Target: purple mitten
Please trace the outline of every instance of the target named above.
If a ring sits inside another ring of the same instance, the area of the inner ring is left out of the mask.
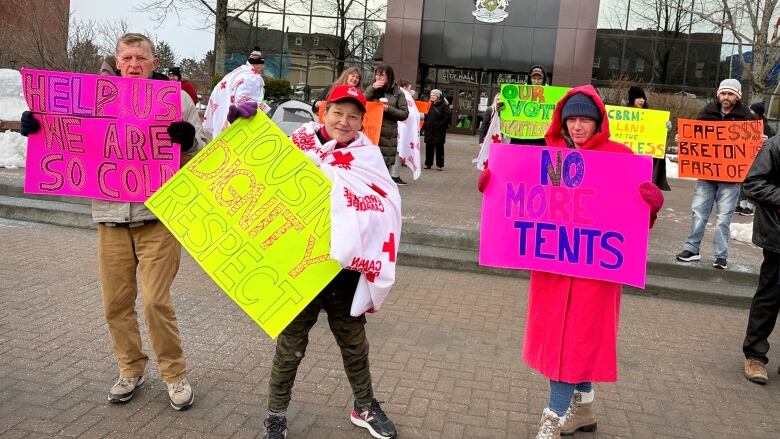
[[[252,101],[248,101],[237,105],[230,105],[228,112],[227,117],[228,122],[233,123],[238,117],[245,118],[251,118],[256,114],[257,110],[257,103]]]

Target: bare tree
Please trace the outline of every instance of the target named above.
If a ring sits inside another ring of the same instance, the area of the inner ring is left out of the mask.
[[[0,3],[0,12],[3,17],[3,23],[0,27],[0,45],[5,53],[0,56],[5,62],[12,62],[17,67],[25,66],[46,69],[65,70],[67,66],[67,42],[69,21],[68,1],[23,0],[5,0]]]
[[[87,73],[95,73],[99,70],[103,57],[102,50],[97,41],[97,25],[93,20],[83,21],[78,19],[73,21],[70,27],[68,41],[68,71]]]
[[[723,29],[724,34],[732,36],[738,49],[738,60],[742,67],[743,73],[741,79],[747,81],[751,87],[752,100],[763,100],[764,94],[768,91],[767,78],[770,72],[780,59],[780,51],[778,47],[780,35],[769,31],[776,27],[778,0],[710,0],[697,3],[694,8],[688,10],[698,17]],[[748,60],[745,55],[747,51],[753,52]]]
[[[283,2],[276,0],[220,0],[146,0],[134,10],[145,12],[151,12],[153,20],[159,24],[165,22],[169,16],[174,15],[181,25],[181,19],[178,13],[179,9],[185,9],[198,11],[202,18],[201,28],[214,28],[215,35],[214,46],[214,51],[216,58],[211,75],[224,75],[225,53],[228,24],[228,16],[237,17],[259,3],[278,11],[283,11]]]

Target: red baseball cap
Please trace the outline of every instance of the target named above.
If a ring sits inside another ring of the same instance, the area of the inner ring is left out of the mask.
[[[339,85],[332,88],[327,100],[328,103],[333,103],[347,100],[351,100],[358,104],[362,111],[366,113],[366,99],[361,90],[353,86],[347,85]]]

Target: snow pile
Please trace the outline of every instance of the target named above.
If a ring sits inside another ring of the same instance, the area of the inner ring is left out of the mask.
[[[27,109],[26,103],[23,97],[22,84],[22,78],[20,72],[12,69],[0,69],[0,120],[5,121],[19,121],[21,117],[21,113]],[[25,166],[25,161],[27,146],[27,139],[16,132],[6,131],[8,132],[0,132],[0,167],[13,168]]]
[[[10,69],[0,69],[0,120],[7,121],[19,121],[21,117],[21,113],[27,110],[27,106],[23,96],[21,73],[18,71]]]
[[[678,164],[676,160],[676,156],[674,156],[675,162],[671,160],[672,155],[666,155],[666,172],[667,178],[672,178],[676,179],[680,178],[678,175]],[[690,180],[694,180],[693,178],[685,177],[681,179]]]
[[[15,132],[9,131],[4,132],[0,132],[0,167],[13,168],[24,167],[27,147],[27,138]]]
[[[741,224],[742,223],[732,223],[730,226],[730,237],[734,240],[748,243],[752,243],[753,229],[753,222]]]

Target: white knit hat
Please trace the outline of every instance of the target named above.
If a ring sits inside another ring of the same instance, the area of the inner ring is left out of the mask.
[[[717,91],[715,95],[719,95],[722,92],[726,91],[730,91],[736,95],[738,99],[741,99],[741,83],[737,79],[729,78],[730,79],[725,79],[721,82]]]

